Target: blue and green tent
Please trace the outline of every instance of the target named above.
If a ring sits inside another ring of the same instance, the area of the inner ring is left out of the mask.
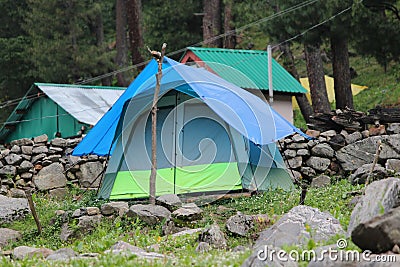
[[[294,187],[275,143],[280,139],[296,132],[302,133],[278,114],[262,99],[203,69],[190,67],[165,58],[163,64],[163,73],[158,101],[157,138],[157,168],[156,195],[174,193],[178,194],[199,192],[222,191],[229,191],[241,189],[258,190],[280,187],[288,190]],[[74,155],[97,153],[101,155],[112,154],[99,191],[99,197],[109,199],[124,199],[148,197],[151,166],[151,118],[150,114],[156,83],[157,62],[152,60],[109,111],[83,140],[74,151]]]

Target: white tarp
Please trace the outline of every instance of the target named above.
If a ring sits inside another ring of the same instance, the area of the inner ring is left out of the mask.
[[[39,85],[38,86],[41,90],[55,102],[80,122],[86,123],[91,125],[95,125],[114,103],[125,91],[120,89],[105,89],[91,88],[87,86],[81,87],[77,86],[75,87]]]

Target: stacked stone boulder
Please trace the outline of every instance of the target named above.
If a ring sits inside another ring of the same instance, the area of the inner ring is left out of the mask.
[[[279,148],[294,180],[304,180],[310,183],[315,179],[324,175],[330,176],[347,177],[364,166],[364,169],[370,170],[380,141],[382,148],[372,178],[380,179],[382,175],[380,168],[384,167],[388,172],[383,176],[387,177],[399,174],[400,170],[400,135],[397,131],[395,125],[389,125],[387,132],[382,135],[374,135],[372,131],[366,130],[361,132],[357,131],[351,132],[330,130],[322,133],[314,130],[308,130],[306,133],[314,138],[309,140],[297,134],[282,140],[279,143]],[[360,179],[354,175],[349,178],[353,182],[365,183],[365,179]],[[360,170],[360,176],[366,177],[369,171],[364,171]]]
[[[400,172],[400,124],[393,123],[388,126],[385,131],[379,131],[369,130],[348,132],[344,130],[338,132],[331,130],[323,132],[308,129],[307,134],[315,138],[309,140],[297,134],[280,141],[279,148],[292,175],[294,180],[305,180],[311,183],[315,179],[322,176],[323,184],[330,183],[324,178],[335,176],[347,177],[351,173],[360,173],[360,177],[352,176],[350,181],[362,183],[367,175],[369,166],[364,166],[373,162],[379,140],[383,144],[374,176],[381,177],[382,173],[379,168],[384,168],[390,171],[383,176],[392,176]],[[56,196],[63,196],[66,192],[67,184],[74,184],[83,188],[89,187],[97,188],[101,180],[99,176],[103,169],[106,158],[93,155],[78,157],[70,155],[74,147],[81,141],[82,137],[68,139],[56,138],[50,141],[47,135],[41,135],[30,139],[25,138],[13,141],[6,147],[0,150],[0,194],[15,197],[24,197],[24,190],[33,189],[49,193]],[[363,166],[365,170],[356,171]],[[314,183],[321,187],[321,182]]]
[[[46,192],[56,196],[64,196],[67,184],[75,184],[81,187],[95,187],[99,185],[100,177],[96,182],[92,183],[97,176],[102,171],[105,158],[96,156],[80,157],[75,157],[70,155],[73,149],[82,139],[81,137],[69,139],[57,138],[50,141],[47,135],[43,135],[30,139],[25,138],[13,141],[0,151],[0,194],[5,195],[15,195],[24,196],[21,192],[14,189],[25,190],[36,190]]]

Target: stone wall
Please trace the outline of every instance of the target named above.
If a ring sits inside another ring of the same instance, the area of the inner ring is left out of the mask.
[[[364,165],[373,163],[377,149],[379,139],[382,147],[378,161],[378,166],[382,166],[394,175],[400,171],[400,124],[394,122],[382,131],[382,125],[362,132],[355,131],[350,133],[343,130],[339,133],[334,130],[330,130],[322,133],[312,130],[307,131],[307,134],[315,138],[310,141],[297,134],[280,141],[279,147],[287,165],[295,179],[310,182],[316,177],[322,175],[346,177],[360,168]]]
[[[74,147],[80,142],[82,138],[65,139],[59,138],[54,139],[49,142],[46,134],[30,139],[21,139],[12,141],[8,147],[1,150],[0,155],[0,194],[15,197],[20,197],[24,195],[23,190],[34,189],[58,196],[65,195],[67,185],[74,185],[85,188],[89,187],[98,188],[101,178],[95,180],[104,168],[106,158],[95,156],[76,157],[70,155]],[[279,147],[286,164],[295,180],[311,183],[314,178],[323,175],[331,176],[348,177],[350,173],[355,172],[364,165],[373,162],[379,140],[383,143],[378,162],[378,166],[382,166],[387,170],[391,170],[391,175],[400,172],[400,124],[392,124],[383,131],[381,125],[378,130],[372,129],[361,132],[350,132],[342,131],[338,133],[332,129],[321,133],[317,131],[309,130],[307,134],[316,138],[312,140],[308,140],[297,134],[280,141]]]
[[[47,135],[42,135],[31,139],[26,138],[12,141],[8,147],[1,150],[0,155],[0,194],[16,197],[20,197],[24,195],[23,190],[34,189],[41,191],[48,192],[56,196],[62,196],[65,194],[67,185],[74,185],[82,187],[98,187],[101,177],[91,184],[103,169],[105,158],[96,156],[78,157],[69,155],[82,138],[65,139],[61,138],[55,138],[49,142]]]

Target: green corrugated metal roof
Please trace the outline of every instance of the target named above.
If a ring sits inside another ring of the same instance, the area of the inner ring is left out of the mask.
[[[207,48],[189,47],[186,49],[191,51],[210,67],[216,74],[228,81],[242,88],[249,88],[264,90],[268,90],[268,56],[266,51],[254,50],[239,50],[233,49]],[[305,93],[307,92],[298,81],[277,62],[273,58],[272,61],[273,88],[275,92],[295,93]]]

